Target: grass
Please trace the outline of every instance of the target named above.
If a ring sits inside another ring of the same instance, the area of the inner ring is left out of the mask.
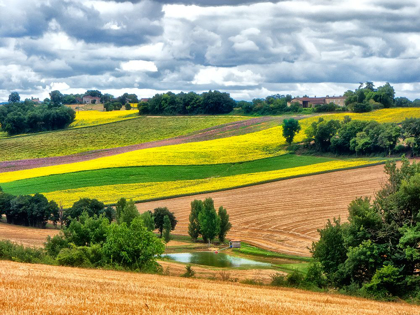
[[[202,179],[139,183],[87,187],[50,192],[45,194],[46,197],[62,203],[65,207],[70,206],[80,198],[95,198],[109,204],[113,204],[119,199],[123,197],[139,201],[153,200],[212,192],[254,185],[278,180],[323,173],[339,170],[361,167],[381,163],[381,161],[369,159],[356,159],[352,160],[339,160],[280,170],[242,174],[223,177],[216,177]]]
[[[164,166],[135,167],[121,168],[114,168],[70,173],[32,178],[2,184],[3,190],[13,195],[32,194],[39,192],[43,193],[61,190],[108,185],[155,182],[203,179],[208,178],[223,177],[258,172],[262,172],[285,169],[333,161],[331,158],[324,158],[304,156],[300,156],[288,154],[283,156],[241,163],[210,165]]]
[[[237,249],[233,249],[234,252],[250,255],[259,256],[269,258],[277,258],[294,260],[308,262],[312,261],[312,258],[284,254],[270,251],[260,248],[244,243],[241,243],[241,248]],[[289,264],[292,265],[297,265],[295,264]],[[281,266],[285,266],[287,265],[283,265]]]
[[[221,116],[196,116],[192,117],[141,117],[84,128],[76,128],[52,132],[26,135],[24,136],[0,139],[0,161],[7,161],[68,155],[95,150],[106,149],[160,140],[188,134],[193,132],[227,123],[247,119],[243,117]],[[96,124],[95,120],[91,120],[88,124]],[[83,124],[80,121],[76,124]],[[109,114],[104,112],[99,114]]]

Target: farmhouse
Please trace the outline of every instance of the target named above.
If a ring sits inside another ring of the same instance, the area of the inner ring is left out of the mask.
[[[84,104],[99,104],[100,102],[100,98],[98,97],[94,97],[87,95],[88,96],[83,96],[83,99],[82,100]]]
[[[229,243],[229,247],[232,248],[240,248],[241,246],[241,241],[239,240],[231,240]]]
[[[345,101],[346,97],[342,96],[337,96],[339,97],[333,96],[331,97],[327,95],[326,97],[317,97],[309,98],[311,97],[296,98],[292,99],[292,101],[287,105],[289,105],[296,102],[300,104],[304,108],[313,107],[311,106],[333,103],[337,105],[342,107],[345,105]]]

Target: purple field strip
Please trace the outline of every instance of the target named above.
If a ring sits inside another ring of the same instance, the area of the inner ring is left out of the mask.
[[[132,151],[156,147],[173,145],[192,142],[197,142],[226,137],[230,136],[230,132],[240,129],[260,124],[276,119],[272,117],[260,117],[257,118],[225,124],[201,130],[188,135],[144,143],[121,147],[91,151],[70,155],[44,158],[20,160],[0,162],[0,173],[32,169],[42,167],[80,162],[91,160],[103,157],[115,155]]]

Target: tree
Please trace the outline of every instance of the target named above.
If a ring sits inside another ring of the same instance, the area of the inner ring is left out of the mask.
[[[200,212],[203,210],[204,206],[202,201],[200,200],[194,200],[191,204],[191,211],[189,216],[189,220],[188,233],[193,241],[195,242],[201,233],[200,229],[200,225],[198,217]]]
[[[168,216],[169,215],[165,215],[164,217],[163,230],[163,237],[166,243],[168,243],[171,239],[171,234],[170,236],[171,228],[171,222]]]
[[[229,221],[229,214],[228,216],[227,211],[224,207],[220,206],[218,212],[218,216],[220,219],[220,230],[218,236],[220,242],[223,243],[225,242],[225,238],[228,231],[231,229],[232,225]]]
[[[74,203],[72,207],[66,211],[66,214],[67,220],[72,219],[76,219],[80,217],[84,211],[86,212],[89,217],[93,217],[95,215],[99,216],[106,206],[101,202],[96,199],[83,198],[78,201]]]
[[[283,135],[289,145],[292,143],[295,136],[301,129],[301,127],[298,121],[292,118],[290,119],[284,119],[283,122]]]
[[[87,90],[84,95],[87,96],[97,97],[101,98],[102,97],[102,93],[98,90]]]
[[[126,203],[120,214],[120,216],[118,222],[120,224],[125,222],[128,225],[132,224],[131,223],[135,218],[140,216],[136,206],[135,205],[134,201],[130,200],[130,201]]]
[[[57,107],[61,105],[63,100],[63,95],[60,91],[56,90],[55,90],[50,93],[50,97],[52,105],[52,106]]]
[[[206,198],[203,204],[204,208],[199,214],[199,220],[201,233],[204,239],[209,241],[210,244],[220,231],[220,219],[214,207],[214,201],[210,198]]]
[[[117,222],[120,223],[120,218],[123,210],[127,203],[127,200],[124,198],[120,198],[117,203],[116,206],[116,214]]]
[[[235,105],[235,101],[230,97],[230,94],[217,91],[210,91],[202,94],[203,102],[203,107],[204,113],[209,114],[219,114],[228,113],[232,111]]]
[[[140,216],[142,219],[146,228],[150,231],[154,231],[155,227],[155,225],[152,212],[151,211],[147,211],[143,213]]]
[[[119,225],[115,224],[111,224],[108,229],[107,237],[102,249],[105,261],[110,264],[116,264],[133,270],[137,269],[147,271],[156,271],[159,266],[156,262],[156,259],[164,252],[165,248],[164,244],[157,238],[153,232],[147,230],[141,218],[137,217],[132,221],[130,225],[123,223]]]
[[[16,103],[20,102],[20,96],[18,92],[12,92],[9,96],[8,101],[11,103]]]
[[[174,213],[169,211],[167,207],[160,207],[155,209],[154,208],[154,213],[153,215],[155,224],[155,228],[157,228],[158,229],[160,233],[160,237],[162,237],[164,221],[164,217],[167,216],[169,217],[171,224],[171,230],[174,230],[176,226],[177,222]]]
[[[380,191],[376,195],[373,202],[366,198],[358,198],[349,205],[349,222],[342,225],[335,219],[335,226],[328,222],[327,227],[320,231],[320,241],[313,243],[312,250],[314,258],[318,259],[330,282],[339,287],[353,283],[375,296],[405,295],[417,292],[420,288],[420,283],[413,280],[420,266],[420,164],[410,163],[407,159],[403,158],[400,169],[395,162],[388,162],[385,167],[385,171],[388,176],[388,180]]]

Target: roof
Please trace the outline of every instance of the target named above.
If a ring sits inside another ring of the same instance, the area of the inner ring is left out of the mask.
[[[296,98],[292,100],[292,102],[297,100],[300,101],[306,101],[312,104],[324,104],[326,99],[325,97],[313,98],[308,97],[304,97],[302,98]]]
[[[230,242],[242,242],[239,240],[230,240]]]
[[[83,98],[96,99],[100,99],[100,97],[96,97],[88,95],[87,96],[83,96]]]

